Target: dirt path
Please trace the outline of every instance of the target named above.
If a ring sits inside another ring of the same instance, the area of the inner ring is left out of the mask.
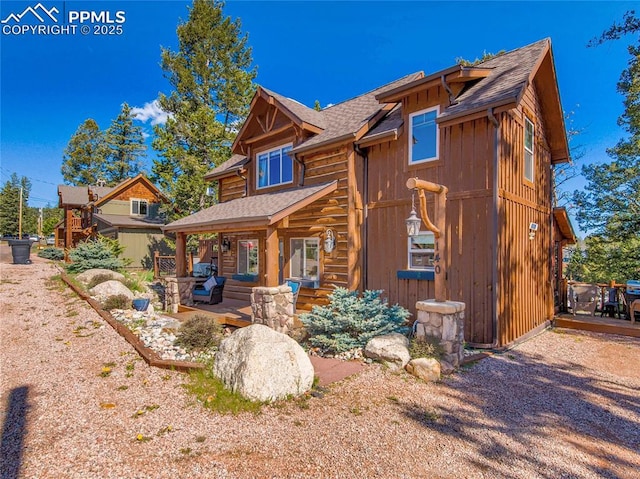
[[[56,267],[35,257],[32,265],[10,265],[6,247],[0,247],[0,368],[2,436],[0,454],[2,478],[172,478],[193,477],[436,478],[637,477],[640,464],[640,340],[560,330],[543,334],[511,351],[484,360],[437,384],[425,384],[406,374],[393,374],[373,365],[354,377],[331,385],[325,397],[265,406],[259,415],[220,416],[204,409],[183,389],[184,374],[150,368],[138,358],[133,349],[90,308],[54,279]]]

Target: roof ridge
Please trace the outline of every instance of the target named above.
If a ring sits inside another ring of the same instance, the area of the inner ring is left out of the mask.
[[[495,60],[515,53],[544,43],[551,43],[551,37],[546,37],[534,42],[511,50],[503,53],[504,54],[497,55],[478,64],[472,67],[478,67],[487,63],[489,63]]]
[[[374,88],[368,91],[337,103],[331,105],[322,109],[321,111],[325,111],[332,108],[365,96],[374,93],[375,91],[383,89],[394,83],[401,81],[412,76],[419,75],[419,74],[424,75],[424,72],[421,70],[403,76],[387,83]]]

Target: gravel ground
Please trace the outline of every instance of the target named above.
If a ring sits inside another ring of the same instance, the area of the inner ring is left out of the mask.
[[[33,265],[10,265],[5,259],[1,265],[0,296],[2,458],[1,478],[174,478],[199,477],[244,478],[501,478],[562,478],[638,477],[640,466],[640,340],[560,330],[545,333],[508,352],[481,361],[438,383],[426,384],[406,374],[393,374],[374,364],[352,378],[331,385],[325,397],[264,407],[260,414],[218,415],[203,408],[183,390],[184,374],[147,367],[131,347],[87,305],[50,277],[58,273],[54,266],[35,257]],[[102,375],[104,365],[113,363],[109,375]],[[149,440],[138,441],[140,434]]]

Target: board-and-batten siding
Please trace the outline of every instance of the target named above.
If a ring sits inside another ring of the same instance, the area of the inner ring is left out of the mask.
[[[502,115],[501,126],[503,137],[500,145],[499,216],[499,280],[498,291],[499,337],[501,345],[506,345],[550,319],[553,313],[553,288],[551,270],[551,248],[550,153],[546,140],[545,127],[541,120],[542,116],[535,88],[530,86],[524,95],[521,108]],[[535,124],[535,141],[534,151],[535,163],[533,183],[524,180],[524,114]],[[534,240],[529,240],[529,225],[533,222],[539,224]]]

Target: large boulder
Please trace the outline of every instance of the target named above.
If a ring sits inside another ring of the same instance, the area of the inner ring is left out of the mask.
[[[404,368],[411,374],[427,382],[439,380],[441,375],[441,366],[439,361],[434,358],[417,358],[411,360]]]
[[[85,271],[77,275],[76,279],[83,284],[86,285],[92,282],[95,277],[100,276],[108,276],[112,280],[122,281],[126,278],[122,274],[112,270],[100,268],[93,268]]]
[[[99,284],[89,290],[89,292],[92,296],[102,300],[112,296],[123,295],[130,299],[134,299],[134,294],[132,291],[119,281],[115,280],[110,280]]]
[[[216,354],[213,369],[214,374],[230,389],[249,399],[260,401],[271,401],[285,398],[292,395],[297,396],[311,389],[314,377],[314,369],[308,356],[299,344],[288,336],[263,325],[255,324],[238,330],[222,341]]]
[[[394,372],[402,370],[411,359],[410,354],[408,349],[409,341],[407,337],[399,333],[393,333],[376,337],[371,339],[365,347],[364,352],[365,357],[380,361],[387,366]]]

